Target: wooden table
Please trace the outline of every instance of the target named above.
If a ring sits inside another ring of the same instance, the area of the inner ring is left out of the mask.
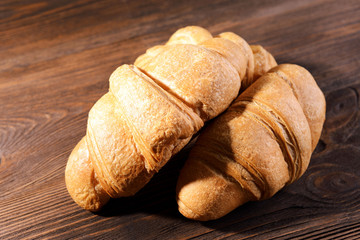
[[[236,239],[253,238],[264,239],[275,238],[336,239],[360,237],[360,113],[359,109],[360,77],[360,1],[312,0],[280,1],[231,1],[227,0],[205,1],[122,1],[68,0],[58,1],[28,0],[20,1],[2,0],[0,4],[0,239],[74,238],[105,239],[167,239],[190,238],[208,239],[223,238]],[[297,182],[283,189],[270,200],[248,203],[219,220],[204,223],[187,220],[178,213],[175,198],[175,188],[177,176],[186,156],[187,150],[173,159],[134,197],[112,200],[99,215],[83,210],[74,203],[67,192],[64,180],[64,169],[71,150],[85,133],[88,110],[108,90],[108,77],[116,67],[125,63],[131,63],[148,48],[154,45],[164,43],[175,30],[186,25],[199,25],[207,28],[214,34],[226,31],[232,31],[241,35],[251,44],[262,44],[275,56],[279,63],[296,63],[308,68],[327,97],[327,118],[321,140],[312,157],[311,163],[305,175]]]

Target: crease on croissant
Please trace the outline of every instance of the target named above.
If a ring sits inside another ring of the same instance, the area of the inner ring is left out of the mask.
[[[87,133],[85,137],[72,152],[69,158],[65,173],[66,185],[71,196],[81,207],[93,211],[98,211],[106,204],[110,197],[120,197],[133,195],[147,183],[151,178],[172,156],[183,148],[203,125],[205,121],[213,118],[226,109],[237,95],[241,85],[241,81],[249,85],[254,81],[255,61],[268,61],[264,58],[255,59],[252,50],[245,40],[233,33],[223,33],[214,38],[206,29],[194,25],[180,29],[174,33],[166,44],[152,47],[136,59],[134,65],[124,65],[115,70],[111,76],[109,92],[99,99],[89,113]],[[257,66],[269,68],[260,71],[266,71],[277,64],[273,62]],[[146,115],[147,120],[141,115]]]
[[[151,84],[156,88],[160,88],[163,90],[162,94],[166,94],[169,100],[170,101],[186,114],[195,122],[199,122],[202,121],[198,114],[194,111],[193,107],[179,95],[175,92],[173,91],[167,86],[160,81],[153,77],[144,70],[141,69],[134,66],[134,69],[136,69],[146,76],[156,83],[157,84]]]
[[[144,69],[139,68],[140,71],[150,78],[155,82],[156,82],[158,86],[159,86],[167,92],[178,99],[179,100],[184,104],[190,108],[195,114],[193,115],[200,116],[200,119],[205,119],[207,114],[202,109],[202,103],[200,103],[196,106],[183,97],[185,95],[184,92],[179,89],[178,89],[176,93],[170,86],[166,85],[165,81],[159,81],[158,78],[155,77],[151,75],[152,74],[148,72]],[[197,116],[196,119],[197,121]]]
[[[156,57],[152,57],[152,61],[135,61],[135,65],[150,76],[160,82],[173,92],[175,92],[178,96],[195,110],[205,122],[219,114],[222,110],[222,104],[218,101],[229,101],[233,96],[227,96],[222,93],[224,89],[232,87],[237,89],[240,85],[239,80],[234,81],[234,79],[238,79],[239,77],[231,63],[217,53],[202,46],[181,44],[177,45],[169,45],[162,47],[163,51],[159,52]],[[198,81],[186,81],[190,77],[194,77]],[[210,79],[224,79],[224,81],[207,81]],[[174,62],[174,65],[169,65],[168,62]],[[201,70],[197,67],[201,65]],[[209,95],[211,91],[212,96]]]
[[[102,161],[103,158],[98,148],[98,145],[95,138],[93,137],[91,124],[89,123],[88,125],[86,137],[87,137],[87,145],[90,152],[93,157],[92,158],[92,163],[102,170],[97,172],[102,174],[100,175],[99,175],[98,179],[102,186],[107,186],[109,187],[105,188],[106,191],[110,196],[120,187],[116,186],[116,181],[113,180],[109,170],[108,170],[106,165],[102,164],[101,165]]]
[[[169,91],[165,91],[167,90],[163,88],[162,89],[160,84],[155,84],[151,81],[155,81],[142,72],[135,66],[131,66],[131,68],[134,72],[134,73],[138,75],[140,80],[143,80],[144,83],[147,84],[157,92],[166,101],[168,101],[179,110],[185,114],[184,116],[189,118],[186,125],[191,126],[191,122],[201,122],[201,119],[180,101],[177,99],[177,96]],[[126,123],[128,123],[133,135],[134,140],[139,150],[144,157],[146,161],[146,168],[149,172],[154,170],[157,171],[159,167],[161,160],[162,156],[158,157],[154,154],[150,146],[147,145],[138,130],[127,117],[126,113],[121,115],[126,119]],[[111,86],[110,87],[110,92],[114,95],[117,100],[118,105],[117,106],[120,112],[125,113],[122,109],[123,107],[120,100],[117,97],[117,95],[113,93]],[[187,137],[179,134],[179,138],[183,139]],[[190,131],[194,131],[192,128]]]
[[[257,199],[261,197],[263,192],[267,189],[267,183],[262,175],[250,162],[245,160],[245,158],[238,153],[233,153],[227,149],[221,148],[219,143],[218,143],[217,139],[210,139],[206,145],[202,145],[201,143],[197,144],[197,153],[202,155],[198,157],[200,163],[201,162],[203,166],[207,167],[210,171],[214,171],[218,175],[222,177],[227,180],[239,185],[243,189],[250,199]],[[196,158],[197,154],[193,150],[192,157]],[[236,161],[233,159],[232,154],[237,154]],[[207,145],[209,144],[210,144],[214,147],[210,148]]]
[[[264,126],[279,144],[284,156],[284,158],[287,163],[289,167],[289,172],[290,178],[288,184],[293,182],[298,179],[301,173],[301,167],[299,162],[302,162],[298,153],[300,152],[298,142],[284,119],[273,109],[272,109],[265,104],[258,100],[252,100],[244,98],[242,100],[237,102],[234,105],[234,107],[239,107],[246,108],[247,112],[243,113],[252,118],[260,123],[264,125]]]

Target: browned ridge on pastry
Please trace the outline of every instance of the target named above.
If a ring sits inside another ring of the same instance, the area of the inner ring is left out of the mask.
[[[113,72],[110,78],[109,92],[100,98],[89,112],[86,136],[79,142],[70,155],[65,172],[66,187],[74,201],[87,210],[98,211],[111,197],[115,198],[133,195],[145,185],[151,178],[171,157],[185,146],[206,121],[215,117],[225,110],[237,96],[242,82],[243,88],[254,81],[259,73],[265,72],[277,64],[271,54],[263,49],[254,53],[245,40],[233,33],[223,33],[214,38],[207,30],[200,27],[192,26],[180,29],[172,35],[167,43],[149,49],[135,61],[135,65],[122,65]]]
[[[310,73],[305,69],[297,65],[283,64],[272,69],[261,77],[241,94],[232,104],[229,109],[205,128],[192,149],[188,158],[179,176],[177,188],[177,199],[179,210],[185,217],[204,221],[216,219],[221,217],[248,201],[267,199],[286,185],[295,181],[304,173],[309,163],[311,155],[319,140],[325,118],[325,99],[323,94]]]

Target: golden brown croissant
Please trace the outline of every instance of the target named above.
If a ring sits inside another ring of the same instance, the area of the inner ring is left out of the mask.
[[[192,149],[188,158],[179,176],[177,188],[177,200],[180,212],[186,217],[193,219],[205,221],[220,218],[247,201],[267,199],[272,196],[283,187],[299,178],[305,171],[309,163],[311,155],[319,139],[325,118],[325,97],[308,71],[298,65],[284,64],[272,69],[261,77],[238,97],[226,112],[221,115],[205,128]]]
[[[114,71],[110,78],[109,92],[99,99],[89,112],[86,136],[79,142],[70,155],[65,172],[65,177],[67,188],[74,201],[84,208],[93,211],[97,211],[112,197],[120,197],[133,195],[147,183],[151,178],[171,157],[185,146],[196,132],[203,126],[204,122],[215,117],[226,109],[238,94],[242,78],[250,83],[254,80],[255,64],[255,59],[250,47],[242,38],[232,33],[224,33],[215,38],[206,30],[199,27],[185,27],[174,33],[166,45],[152,47],[135,61],[135,65],[123,65]],[[269,68],[277,62],[261,64]],[[258,61],[269,61],[265,58]]]

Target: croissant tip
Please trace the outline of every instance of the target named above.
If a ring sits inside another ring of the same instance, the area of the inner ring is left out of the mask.
[[[177,199],[178,207],[179,212],[185,217],[192,220],[201,221],[206,221],[211,220],[208,216],[202,215],[199,214],[194,212],[192,209],[187,206],[179,199]]]

